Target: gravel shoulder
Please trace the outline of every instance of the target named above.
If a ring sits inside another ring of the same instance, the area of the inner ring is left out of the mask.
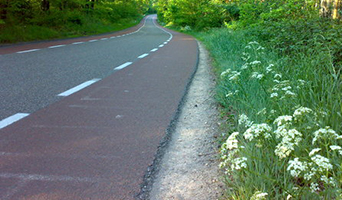
[[[160,164],[160,169],[154,181],[150,195],[150,200],[191,200],[189,199],[204,200],[219,199],[222,193],[223,184],[219,180],[219,174],[216,137],[219,131],[218,124],[219,118],[216,104],[213,97],[215,84],[211,69],[208,53],[205,49],[203,45],[199,43],[200,55],[200,59],[198,69],[191,84],[174,131],[172,134],[172,138]]]

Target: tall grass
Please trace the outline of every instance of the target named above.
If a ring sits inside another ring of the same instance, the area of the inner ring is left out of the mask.
[[[222,112],[228,116],[227,123],[231,123],[230,128],[223,136],[221,152],[221,166],[226,173],[227,191],[227,199],[341,199],[342,173],[342,135],[342,84],[340,66],[336,66],[329,51],[325,51],[319,46],[290,53],[282,53],[271,43],[251,34],[249,29],[235,31],[224,29],[215,29],[198,35],[208,48],[215,61],[215,71],[218,77],[216,98],[222,107]]]

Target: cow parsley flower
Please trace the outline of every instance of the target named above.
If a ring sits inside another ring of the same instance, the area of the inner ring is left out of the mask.
[[[297,120],[301,119],[302,117],[313,112],[312,109],[305,107],[300,107],[294,111],[293,117]]]
[[[231,166],[232,170],[239,170],[243,168],[247,168],[247,162],[246,164],[247,158],[245,157],[239,157],[241,158],[236,158],[232,160],[232,164]]]
[[[316,148],[312,150],[311,150],[309,154],[310,158],[311,157],[317,153],[322,149],[320,148]]]
[[[259,191],[256,191],[252,196],[250,200],[265,200],[268,195],[268,193],[263,192]]]
[[[277,126],[281,126],[291,124],[292,118],[292,116],[284,115],[286,116],[279,116],[276,120],[275,118],[274,124],[277,124]]]
[[[280,74],[275,74],[274,77],[274,79],[281,79],[282,77],[282,75]]]
[[[316,193],[315,192],[319,191],[319,184],[317,183],[311,183],[310,188],[312,193]]]
[[[239,132],[233,132],[228,138],[226,141],[226,148],[229,150],[237,149],[238,147],[238,140],[236,138],[237,135],[239,135]]]
[[[229,75],[229,80],[232,81],[236,81],[240,75],[241,73],[236,71],[232,71],[230,77]]]
[[[281,159],[288,157],[291,153],[293,150],[294,152],[294,144],[292,143],[286,143],[282,142],[280,143],[276,146],[275,151],[274,150],[276,156],[277,156]]]
[[[290,171],[291,176],[295,177],[299,177],[299,176],[301,173],[306,171],[307,169],[307,164],[308,163],[299,161],[299,158],[295,158],[294,160],[290,160],[289,163],[288,168],[287,166],[287,171]]]
[[[266,72],[267,74],[271,72],[273,72],[273,68],[274,66],[275,65],[271,64],[267,67],[266,68]]]
[[[243,125],[245,127],[251,127],[253,125],[253,121],[250,121],[248,117],[244,114],[241,114],[239,117],[238,123],[240,124],[238,125]]]
[[[254,61],[249,63],[250,65],[254,65],[261,64],[261,62],[259,61]]]
[[[278,97],[278,93],[274,92],[276,93],[272,93],[270,97],[273,98]]]
[[[222,72],[220,76],[221,76],[222,79],[224,77],[231,72],[231,70],[229,67],[228,69]]]
[[[312,141],[312,145],[313,144],[318,140],[324,138],[337,139],[339,136],[334,130],[329,128],[330,127],[325,127],[327,128],[322,128],[318,130],[313,133],[314,137]]]
[[[329,159],[320,155],[316,155],[312,157],[311,158],[311,159],[315,164],[319,166],[318,171],[321,172],[327,171],[333,169],[333,165],[330,163]]]
[[[271,133],[272,129],[268,124],[264,123],[262,124],[254,124],[249,128],[245,131],[244,135],[245,139],[251,141],[255,138],[258,138],[260,136],[264,136],[265,139],[267,139],[271,137]]]

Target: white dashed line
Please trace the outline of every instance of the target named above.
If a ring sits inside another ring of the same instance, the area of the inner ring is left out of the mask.
[[[81,84],[62,93],[57,96],[68,96],[83,89],[96,82],[100,80],[101,79],[94,79],[89,81],[88,81]]]
[[[54,45],[56,46],[51,46],[47,48],[53,49],[54,48],[58,48],[66,46],[67,45]]]
[[[22,53],[25,53],[32,52],[40,50],[41,49],[30,49],[32,50],[27,50],[15,52],[20,54]]]
[[[163,45],[159,45],[160,48],[165,46]]]
[[[150,54],[143,54],[138,57],[140,59],[145,57],[149,55]]]
[[[111,36],[113,37],[109,37],[112,39],[117,38],[115,36]]]
[[[132,62],[127,62],[123,64],[113,69],[116,70],[120,70],[132,64]]]
[[[10,125],[11,124],[12,124],[22,119],[23,118],[28,116],[30,114],[26,113],[18,113],[16,114],[11,116],[0,121],[0,129],[1,129]]]
[[[93,39],[95,40],[90,40],[87,42],[95,42],[99,40],[97,39]]]
[[[158,50],[158,48],[154,48],[156,49],[152,49],[151,52],[154,52]]]
[[[104,40],[108,40],[108,38],[102,38],[101,40],[103,41]]]
[[[73,42],[75,43],[71,43],[74,45],[83,44],[85,42]]]

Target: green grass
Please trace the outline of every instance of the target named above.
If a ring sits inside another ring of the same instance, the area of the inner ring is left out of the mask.
[[[114,23],[105,21],[106,20],[100,20],[88,18],[82,18],[82,24],[80,24],[69,22],[50,25],[43,23],[40,25],[29,24],[5,26],[1,27],[0,25],[0,44],[23,42],[42,40],[56,39],[65,38],[70,38],[84,36],[106,33],[125,29],[133,26],[138,24],[142,18],[140,17],[136,19],[131,18],[123,19],[119,20]]]
[[[216,98],[220,105],[222,114],[227,120],[227,129],[222,141],[221,156],[222,161],[221,166],[226,174],[225,178],[227,185],[227,199],[331,199],[341,199],[342,175],[341,171],[342,161],[342,151],[334,150],[329,146],[342,146],[341,140],[335,137],[342,134],[342,91],[341,66],[334,61],[334,57],[320,45],[312,44],[300,45],[300,39],[292,52],[279,50],[274,44],[282,38],[259,36],[252,29],[231,30],[224,28],[201,33],[195,33],[196,37],[203,41],[214,59],[215,72],[217,76]],[[332,168],[325,168],[316,163],[314,155],[319,155],[327,159]],[[291,121],[279,123],[273,123],[282,116],[291,116]],[[335,131],[336,135],[324,134],[316,137],[314,133],[319,130],[329,132]],[[297,169],[298,174],[290,174],[296,171],[291,164],[298,160],[297,165],[305,166],[301,170]],[[320,148],[319,152],[313,155],[308,155],[314,148]],[[246,115],[249,123],[243,123],[241,115]],[[282,156],[281,151],[285,149],[290,150]],[[229,136],[234,132],[239,132],[238,136]],[[265,126],[270,127],[265,131],[259,128]],[[302,111],[299,107],[305,107],[308,111]],[[257,195],[261,193],[268,193],[263,197]],[[238,165],[242,169],[237,169],[233,167]],[[242,158],[247,160],[242,161],[236,158]],[[322,180],[323,176],[330,180]],[[291,33],[293,38],[296,33]],[[253,135],[252,139],[247,134]],[[235,142],[237,146],[231,145]]]

